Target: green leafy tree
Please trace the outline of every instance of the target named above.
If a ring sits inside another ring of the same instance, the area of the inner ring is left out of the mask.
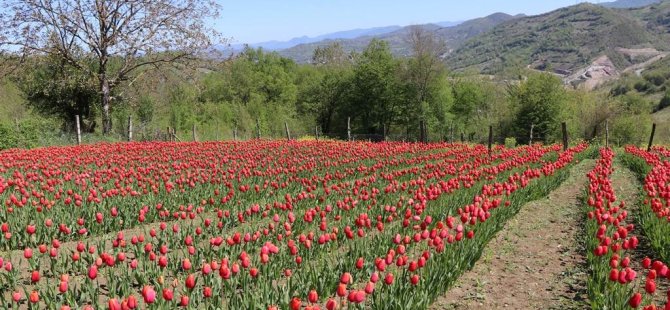
[[[96,127],[96,111],[95,107],[99,97],[96,87],[96,81],[76,67],[55,57],[47,55],[47,56],[34,58],[26,66],[20,75],[15,76],[15,80],[30,107],[45,116],[53,116],[61,120],[64,128],[70,130],[74,129],[75,118],[77,114],[81,119],[81,127],[84,132],[93,132]]]
[[[536,73],[529,76],[527,80],[522,82],[518,85],[510,87],[508,91],[509,99],[516,109],[515,124],[515,131],[517,140],[522,142],[529,141],[529,132],[532,124],[534,126],[533,133],[534,141],[542,141],[548,143],[553,142],[558,135],[558,130],[560,123],[559,117],[562,113],[562,109],[566,99],[566,92],[561,81],[558,77],[545,73]]]
[[[452,89],[453,97],[453,104],[451,107],[451,111],[455,116],[460,126],[461,132],[472,133],[479,127],[476,122],[476,120],[480,119],[487,105],[485,93],[481,86],[482,82],[472,79],[460,79],[453,83]]]
[[[399,62],[392,56],[387,42],[373,39],[358,59],[354,70],[351,106],[349,110],[349,114],[356,117],[361,131],[368,133],[381,133],[384,126],[388,131],[398,122],[403,109],[402,105],[407,102],[404,97],[403,88],[398,78]]]
[[[103,134],[112,131],[112,106],[116,104],[113,96],[114,90],[137,78],[140,72],[157,68],[170,64],[182,64],[207,50],[218,37],[218,33],[206,25],[207,20],[218,16],[220,5],[214,1],[184,0],[164,0],[142,1],[113,0],[99,1],[59,0],[45,1],[39,0],[1,0],[0,3],[4,9],[0,17],[0,53],[20,54],[28,57],[46,55],[54,57],[85,73],[89,77],[96,80],[102,119]]]

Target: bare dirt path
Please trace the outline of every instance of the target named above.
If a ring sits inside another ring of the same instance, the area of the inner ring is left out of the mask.
[[[437,300],[429,309],[444,309],[586,309],[584,259],[582,247],[579,243],[582,221],[579,198],[582,194],[587,182],[586,174],[594,165],[594,160],[586,160],[574,166],[568,179],[544,199],[531,202],[523,206],[519,213],[509,222],[487,246],[481,258],[472,269],[461,276],[452,289]]]

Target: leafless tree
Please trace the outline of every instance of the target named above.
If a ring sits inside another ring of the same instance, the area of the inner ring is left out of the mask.
[[[412,57],[410,60],[409,77],[410,81],[416,86],[417,92],[417,98],[418,103],[424,102],[427,98],[429,82],[445,67],[440,58],[447,50],[445,42],[435,35],[435,33],[418,25],[414,25],[409,27],[405,40],[411,46]]]
[[[334,42],[326,46],[322,47],[318,46],[313,53],[312,64],[319,66],[325,65],[329,65],[336,66],[343,65],[351,62],[350,58],[344,50],[340,42]]]
[[[5,0],[0,0],[0,4],[4,9],[0,14],[0,56],[4,53],[18,58],[35,55],[54,55],[98,80],[104,133],[109,133],[112,127],[110,109],[113,104],[112,91],[125,81],[132,81],[142,70],[159,68],[165,65],[181,63],[208,51],[209,47],[218,40],[219,34],[205,23],[219,15],[219,5],[213,0]]]

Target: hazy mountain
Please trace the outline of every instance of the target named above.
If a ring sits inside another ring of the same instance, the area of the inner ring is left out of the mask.
[[[387,41],[394,55],[399,56],[408,56],[410,52],[410,48],[405,39],[411,27],[407,26],[388,33],[361,36],[351,39],[324,40],[316,42],[303,44],[279,51],[281,55],[291,58],[300,63],[306,63],[310,61],[314,51],[318,47],[326,46],[334,42],[339,42],[346,52],[353,51],[360,52],[368,45],[371,40],[375,38]],[[496,13],[486,17],[474,19],[460,23],[451,23],[457,25],[444,27],[450,23],[426,24],[420,26],[425,29],[433,32],[446,42],[449,49],[455,49],[468,39],[472,37],[490,30],[495,26],[503,22],[524,16],[522,15],[514,16],[502,13]]]
[[[642,7],[661,2],[661,0],[619,0],[617,1],[601,3],[599,4],[602,6],[610,8],[623,8],[621,9],[630,8],[637,8]]]
[[[274,40],[270,41],[247,44],[254,48],[261,47],[266,50],[272,51],[290,48],[301,44],[305,44],[327,40],[349,39],[353,39],[366,36],[378,36],[402,29],[403,27],[395,25],[391,26],[357,29],[341,31],[330,33],[313,37],[305,36],[298,37],[285,41]],[[461,22],[446,21],[436,23],[434,24],[443,27],[451,27],[460,24]],[[228,48],[234,50],[242,50],[246,44],[233,44]]]
[[[276,50],[289,48],[301,44],[311,43],[324,40],[341,39],[349,39],[362,36],[375,35],[379,35],[397,30],[401,28],[400,26],[388,26],[384,27],[380,27],[361,29],[357,29],[335,32],[313,37],[304,36],[295,38],[288,41],[279,41],[275,40],[250,44],[248,45],[255,48],[260,47],[267,50]],[[236,44],[232,46],[235,49],[240,49],[244,48],[244,44]]]
[[[455,26],[462,23],[464,21],[459,21],[455,22],[447,21],[448,22],[443,22],[433,23],[435,24],[442,27],[450,27]]]

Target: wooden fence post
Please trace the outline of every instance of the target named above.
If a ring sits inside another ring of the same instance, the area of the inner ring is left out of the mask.
[[[76,128],[77,138],[77,144],[80,145],[81,145],[81,134],[80,121],[80,117],[79,115],[75,115]]]
[[[606,119],[605,128],[605,142],[606,148],[609,148],[609,132],[608,123],[608,119]]]
[[[235,126],[233,130],[233,135],[234,141],[237,141],[237,127]]]
[[[131,142],[133,137],[133,133],[132,118],[131,116],[128,116],[128,142]]]
[[[464,143],[465,142],[465,138],[464,133],[465,132],[461,131],[461,143]]]
[[[285,131],[287,140],[290,141],[291,139],[289,128],[287,122],[285,122]]]
[[[652,129],[651,133],[647,150],[648,152],[651,151],[652,145],[653,145],[653,141],[656,129],[656,123],[653,123],[652,125]]]
[[[347,120],[347,135],[348,141],[349,141],[353,140],[351,138],[351,130],[350,121],[350,117],[348,117]]]
[[[386,124],[383,124],[383,141],[386,141],[387,139],[387,137]]]
[[[318,125],[316,125],[315,128],[315,138],[318,142],[319,139],[319,136]]]
[[[531,124],[530,132],[529,145],[532,145],[533,138],[534,124]]]
[[[419,139],[420,142],[425,143],[425,132],[424,127],[425,125],[423,120],[422,119],[419,123],[420,138]]]
[[[493,134],[493,126],[491,125],[489,125],[489,129],[488,144],[488,151],[490,157],[492,152]]]
[[[195,122],[192,126],[192,141],[196,142],[197,141],[196,134],[196,127]]]
[[[563,141],[563,151],[566,151],[568,147],[568,135],[566,122],[562,122],[561,125],[562,129]]]
[[[259,119],[257,117],[257,139],[260,139],[261,138],[261,134],[260,123]]]

